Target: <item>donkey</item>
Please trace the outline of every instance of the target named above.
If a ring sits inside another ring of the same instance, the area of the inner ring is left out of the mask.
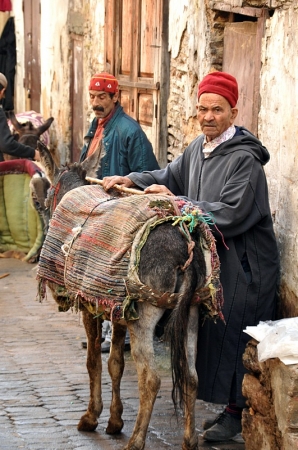
[[[13,135],[18,142],[36,149],[38,141],[42,138],[44,143],[49,143],[48,130],[55,119],[52,116],[42,123],[42,116],[33,111],[22,113],[15,115],[12,110],[9,114],[9,120],[12,126]],[[47,191],[50,187],[49,182],[45,177],[36,175],[31,179],[30,184],[31,195],[34,206],[42,218],[44,226],[44,234],[46,234],[49,220],[48,213],[44,207]],[[3,156],[5,161],[17,159],[21,159],[4,153]],[[35,162],[35,164],[39,166],[39,164]]]
[[[198,294],[206,299],[210,300],[210,290],[205,287],[207,274],[206,258],[199,243],[202,236],[199,228],[192,236],[193,241],[189,242],[180,228],[165,220],[153,227],[140,251],[138,272],[139,284],[127,284],[126,300],[131,297],[136,300],[134,304],[135,320],[126,317],[124,313],[113,322],[111,349],[108,361],[108,368],[112,383],[112,399],[110,407],[110,416],[106,430],[107,434],[116,434],[121,432],[124,423],[122,418],[123,408],[120,393],[120,383],[124,368],[124,346],[126,330],[128,326],[131,339],[131,352],[136,365],[140,400],[138,412],[133,432],[124,450],[142,450],[145,446],[146,435],[154,404],[160,385],[160,379],[155,365],[153,341],[155,326],[168,308],[173,310],[166,330],[171,349],[171,360],[173,384],[172,397],[176,412],[178,407],[183,407],[185,422],[182,450],[198,450],[198,440],[195,429],[195,405],[198,381],[195,367],[198,317],[199,313]],[[107,193],[99,186],[86,186],[85,171],[81,164],[76,164],[59,169],[55,164],[49,150],[39,142],[41,160],[52,185],[47,203],[52,215],[48,234],[44,243],[38,268],[39,288],[42,298],[45,294],[45,284],[49,287],[61,311],[75,306],[81,310],[88,343],[87,348],[87,365],[90,381],[90,398],[87,411],[81,418],[78,425],[79,431],[94,431],[103,408],[101,389],[102,362],[101,357],[101,326],[104,319],[112,319],[120,303],[107,300],[97,302],[96,307],[86,300],[84,294],[75,293],[68,285],[73,277],[72,269],[68,269],[66,262],[62,264],[63,280],[59,282],[53,280],[52,268],[61,265],[60,253],[61,241],[57,244],[52,261],[48,259],[55,244],[55,233],[60,228],[57,224],[58,216],[70,227],[65,211],[72,211],[71,203],[80,195],[94,196],[98,202],[101,215],[101,208],[116,209],[128,200],[127,197],[114,199],[115,192]],[[73,240],[62,246],[69,254]],[[107,248],[98,248],[103,256]],[[99,226],[95,227],[96,239],[99,232]],[[76,210],[71,212],[76,217],[80,212]],[[86,251],[83,256],[88,261],[89,255]],[[217,310],[215,316],[221,313]]]
[[[11,131],[15,139],[22,144],[27,145],[35,149],[37,148],[37,143],[43,134],[44,142],[48,142],[49,140],[46,134],[54,119],[53,117],[48,118],[43,124],[40,119],[34,121],[41,124],[38,126],[33,125],[33,119],[28,112],[28,119],[24,122],[20,122],[17,117],[12,110],[9,114],[9,120],[11,124]],[[3,157],[5,161],[16,159],[21,159],[14,156],[8,155],[10,154],[3,153]],[[26,113],[19,115],[23,118],[26,117]],[[33,114],[37,115],[36,113]]]

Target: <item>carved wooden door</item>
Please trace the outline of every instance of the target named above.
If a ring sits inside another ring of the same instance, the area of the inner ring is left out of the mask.
[[[168,19],[167,11],[168,5],[166,0],[106,0],[106,19],[105,52],[106,70],[116,76],[119,81],[120,89],[120,102],[126,112],[140,123],[152,144],[157,158],[162,166],[166,165],[167,151],[167,138],[166,115],[167,93],[169,64],[167,58],[167,22],[164,18]]]

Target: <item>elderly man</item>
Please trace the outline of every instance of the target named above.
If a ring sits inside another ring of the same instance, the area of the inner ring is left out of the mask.
[[[269,205],[267,183],[263,167],[269,160],[269,153],[259,140],[243,127],[233,125],[237,115],[238,86],[236,79],[228,73],[214,72],[207,75],[199,84],[198,93],[197,115],[203,134],[199,136],[185,149],[184,153],[164,169],[140,174],[133,173],[126,177],[104,178],[104,187],[108,191],[115,183],[143,188],[145,193],[165,193],[169,195],[184,196],[204,210],[213,214],[216,224],[213,231],[217,241],[217,249],[221,263],[221,279],[224,295],[224,304],[223,311],[225,322],[214,323],[210,321],[199,324],[197,367],[199,382],[198,398],[209,402],[227,405],[223,412],[212,421],[205,421],[203,438],[208,441],[222,441],[234,438],[241,430],[241,416],[245,403],[241,388],[245,369],[242,362],[242,356],[249,338],[243,331],[248,325],[256,325],[261,321],[274,319],[279,268],[278,252]]]
[[[138,122],[125,113],[119,102],[119,92],[118,81],[112,74],[104,73],[95,74],[91,79],[89,86],[89,94],[91,105],[95,115],[87,134],[85,137],[86,143],[81,151],[80,162],[90,159],[89,169],[87,174],[99,178],[112,175],[120,175],[124,176],[132,172],[141,172],[147,170],[152,170],[159,169],[151,144]],[[105,339],[101,346],[102,352],[109,352],[111,343],[111,328],[109,322],[104,321],[103,328],[103,336]],[[128,349],[130,340],[127,332],[125,343],[125,348]],[[85,341],[82,346],[86,347]]]

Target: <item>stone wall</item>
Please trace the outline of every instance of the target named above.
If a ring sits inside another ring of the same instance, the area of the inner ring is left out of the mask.
[[[268,180],[270,201],[281,258],[281,280],[279,317],[292,317],[298,315],[298,163],[297,143],[298,113],[298,61],[297,57],[298,37],[298,6],[295,0],[258,1],[225,0],[217,3],[234,13],[245,14],[245,8],[269,8],[269,17],[266,22],[264,38],[262,40],[262,67],[260,77],[260,109],[258,121],[258,136],[271,153],[271,159],[265,168]],[[221,70],[223,50],[223,35],[224,25],[229,19],[229,12],[213,10],[214,2],[200,0],[192,1],[187,9],[182,2],[172,0],[170,6],[180,18],[178,26],[170,27],[170,41],[171,63],[170,94],[168,104],[168,157],[170,161],[183,152],[185,148],[200,132],[196,116],[196,86],[199,79],[211,70]]]
[[[171,24],[169,28],[169,50],[171,55],[170,66],[170,93],[168,103],[168,156],[169,162],[183,152],[187,145],[198,135],[199,127],[196,117],[196,110],[197,88],[198,80],[209,71],[210,65],[210,58],[206,54],[206,39],[208,35],[208,25],[204,1],[198,0],[191,2],[183,2],[171,0],[170,5],[169,23]]]
[[[279,244],[281,259],[281,297],[282,303],[281,314],[285,317],[298,316],[298,199],[298,161],[297,138],[298,116],[298,63],[297,57],[298,35],[298,4],[294,2],[283,2],[284,6],[275,10],[274,14],[267,22],[263,46],[261,80],[260,92],[261,98],[261,107],[259,117],[259,136],[271,153],[271,160],[266,169],[269,185],[271,205],[275,221],[275,229]]]
[[[258,362],[257,351],[257,341],[251,340],[248,344],[243,358],[244,364],[249,371],[249,373],[245,375],[243,383],[243,393],[247,400],[248,408],[244,410],[242,417],[242,434],[245,441],[245,450],[292,450],[298,448],[298,365],[285,365],[277,358],[268,360],[262,363]]]

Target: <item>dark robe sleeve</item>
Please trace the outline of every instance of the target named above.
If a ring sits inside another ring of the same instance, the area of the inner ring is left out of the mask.
[[[179,182],[179,167],[181,163],[181,157],[179,157],[166,167],[166,168],[158,170],[150,171],[146,171],[139,173],[133,172],[127,176],[135,183],[135,185],[143,189],[153,184],[164,185],[176,196],[183,195],[183,187],[181,182]]]
[[[15,157],[26,158],[34,159],[35,153],[35,149],[31,148],[30,146],[24,145],[16,141],[14,137],[11,133],[7,121],[6,116],[4,112],[2,107],[0,107],[0,161],[4,159],[2,153],[5,153]]]
[[[268,204],[266,200],[268,196],[266,178],[261,164],[253,157],[247,157],[242,163],[236,172],[222,188],[220,194],[219,201],[215,202],[202,201],[196,202],[201,208],[213,214],[216,223],[219,229],[224,233],[226,237],[232,237],[246,232],[268,215]]]

